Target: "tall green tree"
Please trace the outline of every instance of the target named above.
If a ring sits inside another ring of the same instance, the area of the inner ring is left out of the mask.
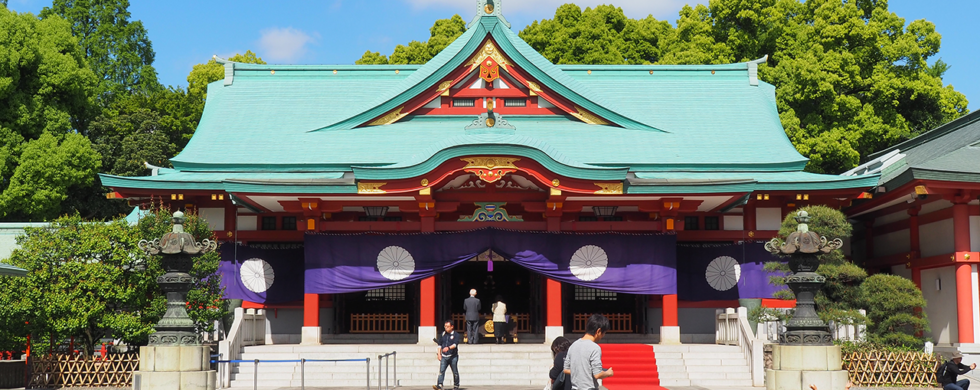
[[[46,220],[73,209],[68,193],[91,187],[99,166],[99,157],[87,139],[75,131],[87,125],[93,110],[93,94],[97,80],[85,61],[84,54],[71,34],[70,25],[57,16],[40,20],[29,14],[18,14],[0,6],[0,221],[37,221]]]
[[[161,88],[155,70],[152,66],[155,56],[147,31],[140,21],[130,21],[129,0],[54,0],[51,7],[45,7],[40,14],[43,19],[57,15],[71,23],[71,32],[76,36],[88,62],[98,78],[96,96],[103,106],[107,106],[113,99],[134,92],[149,93]]]
[[[194,65],[191,71],[187,77],[188,85],[188,95],[200,103],[202,111],[207,94],[207,85],[224,78],[224,67],[213,58],[206,63]],[[250,50],[248,50],[243,54],[237,54],[227,59],[230,61],[243,63],[260,64],[267,64],[258,55]]]
[[[401,45],[396,46],[393,53],[388,57],[375,52],[368,51],[354,63],[365,65],[390,64],[425,64],[466,31],[466,23],[458,14],[448,19],[438,19],[430,30],[430,37],[428,41],[422,42],[413,40],[407,46]]]
[[[73,336],[85,354],[90,354],[103,337],[119,338],[131,345],[145,345],[154,325],[165,311],[166,300],[155,279],[163,273],[158,257],[147,256],[136,246],[140,240],[158,238],[171,229],[169,210],[158,209],[133,227],[121,218],[108,223],[85,221],[76,215],[58,218],[48,227],[25,229],[25,234],[16,239],[20,247],[11,254],[10,263],[30,271],[27,277],[0,277],[0,327],[6,330],[0,333],[0,345],[11,345],[31,333],[42,340],[65,340]],[[213,330],[213,322],[227,312],[226,306],[220,299],[220,275],[216,274],[219,258],[217,252],[196,258],[191,274],[199,280],[190,296],[189,312],[201,331]],[[192,215],[185,222],[185,230],[197,239],[214,238],[205,221]]]

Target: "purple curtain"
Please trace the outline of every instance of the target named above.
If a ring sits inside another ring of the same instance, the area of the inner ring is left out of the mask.
[[[221,284],[225,289],[225,299],[241,299],[252,302],[263,303],[276,303],[303,300],[303,253],[302,244],[297,243],[293,244],[257,244],[250,246],[238,245],[236,254],[236,245],[221,244],[221,259],[218,271],[222,276]],[[271,285],[264,281],[268,275],[267,269],[271,269],[273,277]],[[255,272],[260,269],[254,266],[261,264],[255,260],[261,260],[268,264],[268,268],[262,267],[260,272]],[[242,277],[242,265],[251,260],[246,270],[248,274]]]
[[[763,269],[765,263],[780,260],[764,249],[764,243],[750,242],[739,244],[714,244],[692,245],[679,244],[677,247],[678,299],[689,301],[728,300],[744,298],[772,298],[772,294],[780,289],[768,283],[769,273]]]
[[[525,232],[487,228],[472,231],[424,234],[307,234],[305,240],[306,260],[305,293],[343,293],[370,290],[422,279],[454,267],[488,249],[532,271],[563,282],[631,294],[672,294],[676,292],[675,250],[676,235],[592,234]]]

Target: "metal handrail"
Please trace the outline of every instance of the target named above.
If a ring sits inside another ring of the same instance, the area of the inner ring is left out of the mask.
[[[370,358],[356,359],[310,359],[300,358],[302,359],[276,360],[263,360],[259,359],[249,360],[211,360],[211,363],[254,363],[253,378],[253,389],[257,390],[258,367],[259,363],[294,363],[299,362],[301,365],[301,389],[305,390],[305,362],[345,362],[362,361],[366,362],[366,390],[371,390],[370,379]],[[380,387],[380,375],[379,377],[379,389]],[[380,360],[379,365],[380,368]]]
[[[388,364],[391,357],[396,357],[394,365],[393,363],[394,373],[394,387],[398,387],[397,372],[397,356],[396,358],[397,350],[389,353],[381,355],[378,355],[378,389],[381,390],[381,359],[384,359],[385,373],[385,389],[388,390],[389,386]]]

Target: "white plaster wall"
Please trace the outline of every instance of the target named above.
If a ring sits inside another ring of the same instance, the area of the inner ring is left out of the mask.
[[[920,241],[921,257],[929,257],[937,255],[952,253],[954,249],[953,223],[952,218],[920,226]]]
[[[879,217],[874,220],[874,226],[878,226],[907,219],[909,218],[908,212],[903,210],[898,212]]]
[[[935,344],[948,344],[958,342],[957,331],[958,333],[956,307],[956,289],[955,270],[953,266],[921,270],[922,291],[927,303],[925,310],[930,324],[930,331],[929,335]],[[936,283],[937,279],[941,280],[941,289],[937,290]]]
[[[934,202],[929,203],[922,206],[919,213],[920,216],[924,215],[940,210],[952,207],[953,206],[952,202],[945,200],[939,200]]]
[[[971,275],[973,315],[974,342],[980,341],[980,293],[978,293],[978,287],[980,287],[980,283],[978,283],[978,268],[976,264],[972,264],[971,267]]]
[[[220,231],[225,230],[225,221],[224,223],[225,212],[225,208],[199,208],[198,211],[200,216],[208,222],[209,228],[213,231]]]
[[[744,224],[742,215],[723,215],[723,229],[727,231],[732,230],[734,231],[743,230]]]
[[[780,230],[782,219],[781,208],[756,208],[756,224],[757,230]]]
[[[976,252],[980,252],[980,216],[970,216],[970,231],[971,251]]]
[[[257,216],[253,215],[239,215],[237,218],[237,230],[244,231],[252,231],[257,230]]]
[[[16,237],[23,234],[23,229],[0,229],[0,260],[4,260],[10,257],[12,251],[18,248],[16,241]]]
[[[892,274],[897,275],[910,280],[912,279],[912,270],[908,268],[903,264],[901,265],[896,265],[891,267]]]
[[[889,256],[900,253],[905,253],[910,251],[910,233],[908,229],[901,230],[885,234],[878,235],[876,234],[874,238],[875,257]]]

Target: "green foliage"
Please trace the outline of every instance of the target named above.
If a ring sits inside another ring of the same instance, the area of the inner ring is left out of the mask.
[[[140,21],[130,21],[129,0],[54,0],[51,7],[45,7],[39,15],[44,19],[59,16],[71,23],[71,29],[99,81],[95,95],[104,107],[116,98],[133,92],[150,93],[160,88],[155,70],[152,66],[155,55],[146,30]]]
[[[412,41],[407,46],[397,45],[390,57],[386,57],[376,52],[367,51],[356,63],[366,65],[393,64],[423,64],[429,61],[466,31],[466,23],[458,14],[448,19],[438,19],[430,30],[430,39],[424,42]]]
[[[21,248],[11,254],[10,263],[30,271],[26,278],[0,277],[0,330],[0,345],[15,345],[30,333],[41,339],[63,340],[73,336],[85,354],[91,353],[102,337],[117,338],[134,345],[145,344],[153,326],[165,310],[165,300],[156,282],[156,277],[163,274],[158,258],[150,258],[137,248],[139,240],[157,238],[170,229],[169,211],[157,209],[152,216],[145,218],[136,226],[131,226],[121,219],[107,223],[83,221],[78,215],[61,217],[53,222],[50,227],[25,229],[25,234],[16,239]],[[213,320],[228,312],[224,304],[214,302],[220,297],[217,252],[196,259],[192,275],[200,279],[193,294],[195,307],[208,303],[212,308],[194,309],[190,311],[201,330],[209,330]],[[199,239],[212,237],[206,222],[192,215],[185,224],[185,229]]]
[[[898,346],[921,346],[926,339],[915,334],[923,334],[929,331],[929,324],[923,309],[927,304],[921,292],[912,281],[896,275],[877,274],[869,277],[861,284],[860,289],[863,296],[865,305],[868,309],[868,317],[871,323],[868,327],[868,332],[872,341],[883,344]]]
[[[223,65],[218,63],[212,58],[207,63],[195,65],[187,78],[188,84],[187,94],[200,103],[202,112],[207,93],[207,86],[212,82],[224,79],[224,69]],[[254,53],[249,50],[244,54],[237,54],[227,59],[230,61],[243,63],[266,64],[263,60]]]
[[[359,65],[381,65],[388,64],[388,58],[378,52],[372,52],[369,50],[363,54],[361,58],[354,62]]]
[[[674,33],[669,23],[649,17],[645,19],[637,20],[627,18],[621,8],[610,5],[601,5],[594,8],[587,8],[583,12],[576,4],[564,4],[557,9],[553,20],[535,21],[519,33],[520,37],[546,58],[557,64],[649,64],[661,60],[664,42],[672,38]]]
[[[769,308],[761,306],[758,306],[751,309],[747,314],[747,319],[751,322],[756,323],[774,321],[787,321],[792,316],[785,314],[781,311],[773,308]]]

